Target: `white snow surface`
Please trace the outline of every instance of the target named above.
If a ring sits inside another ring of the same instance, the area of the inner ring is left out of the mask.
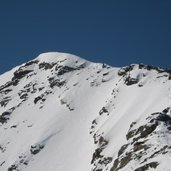
[[[149,70],[144,68],[140,69],[138,64],[132,65],[133,69],[129,72],[129,76],[138,80],[136,84],[126,85],[124,76],[117,73],[125,68],[116,68],[103,64],[89,62],[74,55],[54,52],[48,52],[40,55],[28,64],[23,64],[0,76],[0,171],[69,171],[111,171],[119,150],[121,146],[130,142],[125,138],[132,122],[136,122],[135,129],[147,123],[146,118],[156,112],[161,112],[170,105],[169,90],[171,86],[171,82],[168,78],[170,73],[164,72],[159,72],[154,69]],[[147,143],[156,145],[156,149],[165,145],[171,146],[171,138],[169,130],[162,132],[165,128],[164,126],[160,129],[156,130],[157,134],[152,134]],[[168,151],[168,153],[155,156],[151,159],[147,159],[147,163],[155,161],[160,164],[155,168],[149,167],[148,170],[165,171],[171,171],[171,155]],[[94,143],[94,137],[98,137],[102,136],[108,144],[102,147],[101,160],[105,158],[111,158],[111,161],[106,164],[101,164],[99,157],[92,163],[93,154],[100,145],[100,142]],[[139,161],[133,160],[124,167],[119,169],[119,171],[131,171],[136,169],[143,165],[141,158]],[[13,74],[17,72],[23,73],[28,70],[29,72],[18,78],[18,75]],[[147,155],[147,158],[153,154],[154,149],[150,148]],[[17,84],[13,83],[17,79]],[[102,108],[107,110],[102,112]],[[9,112],[5,116],[4,112]],[[93,125],[93,121],[97,122]]]

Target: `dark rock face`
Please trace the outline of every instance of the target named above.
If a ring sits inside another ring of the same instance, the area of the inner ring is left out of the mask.
[[[171,80],[171,73],[169,73],[168,81],[169,80]]]
[[[165,113],[161,114],[156,118],[157,121],[164,122],[168,130],[171,130],[171,117]]]
[[[155,123],[151,125],[146,125],[140,126],[137,130],[133,130],[129,131],[127,135],[126,134],[127,140],[128,140],[133,137],[139,134],[139,136],[135,138],[134,137],[134,141],[136,141],[141,138],[143,138],[147,136],[153,132],[156,128],[157,127],[157,123]]]
[[[0,116],[0,123],[4,124],[5,122],[6,124],[7,120],[9,120],[9,117],[11,113],[9,112],[3,112]]]
[[[109,69],[111,67],[109,66],[108,65],[103,63],[102,66],[102,68],[106,68]]]
[[[139,64],[139,69],[153,70],[155,70],[159,72],[160,72],[164,71],[158,67],[150,65]]]
[[[112,162],[112,157],[107,157],[102,154],[103,150],[105,149],[108,144],[108,141],[101,135],[94,134],[93,139],[94,137],[94,143],[97,144],[97,148],[96,148],[94,153],[93,154],[91,162],[92,165],[93,163],[94,167],[93,171],[97,171],[102,170],[100,171],[104,170],[102,168]],[[95,120],[91,123],[95,124]]]
[[[4,89],[6,90],[1,90],[0,92],[1,94],[5,94],[5,95],[12,91],[12,89]]]
[[[11,99],[11,97],[6,97],[4,98],[3,98],[0,102],[1,107],[5,107]]]
[[[44,148],[44,144],[40,143],[41,144],[35,144],[31,146],[29,154],[24,154],[24,153],[17,157],[19,158],[8,168],[8,171],[20,171],[24,169],[22,168],[24,168],[29,164],[30,160],[30,158],[37,154]]]
[[[56,63],[52,63],[52,64],[44,62],[39,64],[39,69],[43,69],[47,70],[53,68],[54,65],[56,65]]]
[[[120,159],[121,160],[116,159],[113,166],[110,171],[117,171],[121,169],[127,165],[132,159],[132,153],[130,152],[131,153],[127,153],[127,155],[126,155]]]
[[[126,67],[121,68],[118,72],[118,75],[122,77],[123,79],[124,77],[125,83],[128,86],[134,85],[132,84],[137,84],[140,80],[139,76],[136,77],[131,74],[135,67],[135,65],[131,65]],[[167,69],[162,69],[158,67],[148,65],[140,64],[139,63],[138,67],[140,70],[143,69],[149,71],[154,70],[158,72],[158,74],[161,73],[167,73],[164,75],[160,75],[155,78],[165,77],[169,77],[168,78],[169,81],[171,78],[171,71]],[[140,83],[137,85],[140,87],[144,86]],[[144,74],[143,77],[145,76]]]
[[[92,165],[95,161],[96,160],[103,157],[101,154],[102,150],[101,148],[97,148],[93,154],[92,160],[91,163]]]
[[[145,164],[145,165],[134,170],[135,171],[145,171],[149,169],[150,168],[154,168],[154,169],[160,164],[156,162],[150,162],[152,163]]]
[[[30,150],[31,154],[35,155],[41,151],[44,147],[44,145],[40,144],[35,144],[37,145],[32,145]]]
[[[0,87],[0,90],[1,94],[3,90],[6,91],[3,89],[8,88],[13,85],[14,85],[14,81],[10,81]]]
[[[168,114],[169,110],[169,108],[163,110],[163,112],[155,113],[151,114],[150,116],[146,118],[147,122],[147,124],[139,126],[138,128],[134,129],[134,127],[138,123],[134,122],[130,125],[130,129],[127,134],[126,137],[128,141],[128,143],[123,145],[118,152],[118,156],[114,161],[111,171],[117,171],[123,168],[133,161],[141,161],[141,164],[145,164],[143,166],[139,167],[133,171],[145,171],[151,168],[155,168],[160,164],[157,162],[148,162],[149,160],[154,158],[159,155],[168,153],[169,151],[171,154],[171,147],[167,145],[166,145],[162,147],[159,146],[153,147],[153,144],[150,144],[149,141],[150,137],[155,135],[157,136],[156,132],[156,128],[161,129],[163,129],[163,125],[169,131],[168,133],[170,136],[171,132],[171,118]],[[148,154],[148,149],[151,149],[153,152],[151,156],[146,155]],[[144,156],[148,156],[144,159],[142,161],[142,157],[144,158]]]
[[[136,141],[141,138],[144,138],[155,131],[156,128],[162,123],[166,126],[169,131],[171,127],[171,117],[167,114],[169,110],[168,108],[166,109],[164,109],[162,113],[155,113],[151,114],[151,116],[147,118],[149,121],[150,122],[146,125],[143,125],[141,126],[137,129],[131,129],[135,123],[132,123],[130,127],[130,129],[127,134],[126,136],[128,141],[130,138],[137,136],[135,135],[139,135],[135,138],[134,139],[134,141]]]
[[[124,67],[119,70],[118,73],[119,76],[124,76],[129,73],[129,72],[133,70],[134,66],[135,65],[129,65],[131,66]]]
[[[98,126],[98,123],[95,118],[92,122],[90,134],[93,135],[94,143],[97,146],[92,156],[91,164],[93,165],[92,171],[101,171],[108,166],[108,164],[112,162],[113,158],[110,156],[106,156],[103,152],[106,148],[107,147],[109,142],[105,138],[103,135],[103,133],[99,134],[98,132],[95,132],[96,126]],[[99,112],[99,116],[100,118],[102,114],[107,113],[108,115],[108,111],[104,106]]]
[[[11,165],[8,169],[8,171],[17,171],[17,166],[15,165]]]
[[[100,110],[99,115],[102,115],[104,113],[109,113],[107,109],[104,107]]]
[[[79,70],[85,68],[85,66],[87,65],[83,64],[79,66],[74,68],[69,66],[60,66],[62,65],[56,66],[55,70],[58,71],[57,76],[60,76],[66,73],[71,72],[77,70]]]
[[[139,142],[135,142],[133,146],[133,150],[134,152],[144,149],[148,148],[147,149],[149,148],[145,145],[143,144],[146,142],[141,141]]]
[[[52,77],[53,78],[49,78],[48,80],[51,88],[54,88],[55,86],[59,87],[63,87],[61,86],[65,85],[66,82],[65,81],[61,81],[60,79]]]
[[[34,70],[24,70],[20,69],[14,72],[14,78],[13,76],[12,80],[19,79],[23,78],[25,76],[29,73],[33,71]]]
[[[137,79],[139,78],[135,78],[131,77],[131,76],[130,72],[134,69],[135,65],[131,65],[126,67],[121,68],[118,72],[118,75],[123,77],[124,79],[125,77],[125,84],[128,86],[135,84],[137,84],[139,80]]]
[[[21,166],[25,166],[28,165],[29,162],[26,158],[26,156],[19,156],[19,160],[15,162],[13,162],[15,163],[11,165],[8,169],[8,171],[21,171]]]
[[[63,75],[64,74],[75,70],[75,68],[72,68],[68,66],[65,66],[61,67],[58,71],[58,76]]]
[[[39,100],[42,100],[42,98],[43,97],[39,96],[35,98],[34,101],[35,105]]]
[[[7,123],[7,122],[10,118],[10,116],[15,109],[15,107],[12,108],[4,112],[0,115],[0,123],[2,124]]]
[[[39,102],[41,104],[43,104],[46,100],[48,95],[52,93],[52,91],[48,90],[44,92],[38,96],[34,99],[34,104],[37,104]],[[42,105],[41,109],[43,107]]]
[[[125,81],[125,84],[129,86],[130,85],[137,84],[138,83],[138,79],[136,78],[132,78],[129,76],[128,76]]]
[[[163,76],[169,77],[168,78],[168,80],[171,80],[171,70],[169,69],[162,69],[158,67],[149,65],[139,64],[139,69],[144,69],[150,71],[150,70],[154,70],[158,72],[159,73],[164,73],[164,72],[168,74]]]
[[[129,144],[124,144],[126,145],[123,145],[120,149],[118,153],[118,157],[122,154],[124,153],[127,148]]]
[[[4,85],[0,87],[0,91],[8,87],[13,86],[17,86],[21,78],[25,77],[27,75],[32,72],[33,72],[33,70],[29,70],[25,69],[25,66],[23,66],[19,68],[19,69],[12,74],[14,75],[12,79],[10,79],[12,80],[8,82]]]
[[[29,96],[27,95],[29,94],[25,93],[21,95],[20,98],[21,99],[25,99]]]

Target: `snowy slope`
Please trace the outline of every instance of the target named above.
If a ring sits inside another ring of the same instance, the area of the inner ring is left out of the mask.
[[[156,67],[136,64],[121,68],[114,68],[105,64],[99,64],[90,62],[70,54],[52,52],[39,55],[36,59],[17,67],[6,73],[0,76],[0,171],[97,171],[143,171],[147,170],[166,171],[171,171],[171,123],[170,104],[171,100],[169,96],[171,84],[171,71],[161,69]]]

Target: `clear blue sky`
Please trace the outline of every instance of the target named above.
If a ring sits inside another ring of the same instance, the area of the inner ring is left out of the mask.
[[[142,63],[164,67],[171,68],[171,0],[0,0],[0,73],[4,72],[17,65],[25,62],[34,58],[40,53],[52,51],[58,51],[72,53],[94,62],[103,62],[115,66],[124,66],[133,63]]]

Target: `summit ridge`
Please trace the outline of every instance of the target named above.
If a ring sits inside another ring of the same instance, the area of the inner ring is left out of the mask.
[[[55,52],[42,53],[34,59],[14,68],[0,76],[0,171],[104,171],[157,171],[170,170],[171,166],[171,120],[170,105],[171,71],[157,67],[141,64],[134,64],[119,68],[113,67],[107,64],[93,63],[71,54]]]

